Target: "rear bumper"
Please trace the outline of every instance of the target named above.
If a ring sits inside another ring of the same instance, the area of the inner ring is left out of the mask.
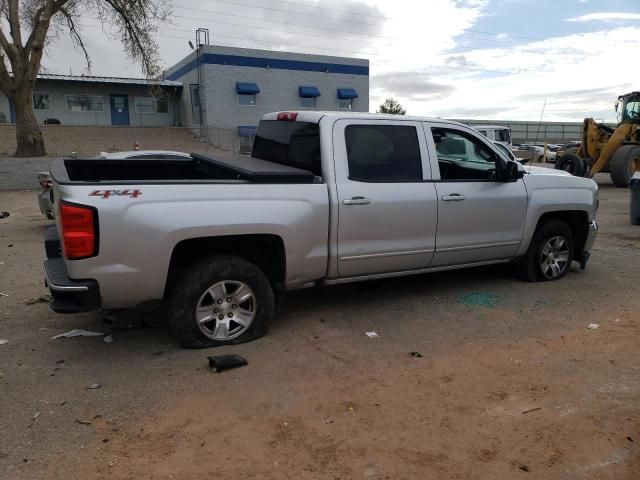
[[[45,244],[48,259],[44,263],[44,270],[45,282],[51,293],[52,299],[49,308],[58,313],[77,313],[97,310],[100,306],[100,296],[98,283],[94,280],[73,280],[68,277],[64,260],[59,254],[60,250],[55,226],[47,230]]]

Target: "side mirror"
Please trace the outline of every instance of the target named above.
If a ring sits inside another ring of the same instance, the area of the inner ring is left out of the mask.
[[[509,161],[504,171],[504,178],[506,181],[522,179],[524,176],[524,170],[520,168],[519,162]]]

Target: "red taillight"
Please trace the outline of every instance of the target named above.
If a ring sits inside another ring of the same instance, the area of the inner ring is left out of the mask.
[[[67,259],[76,260],[91,257],[97,255],[97,213],[94,208],[85,206],[75,205],[64,202],[60,202],[60,224],[62,235],[62,246],[64,255]]]
[[[279,112],[277,116],[277,120],[280,121],[295,121],[297,118],[298,113],[296,112]]]

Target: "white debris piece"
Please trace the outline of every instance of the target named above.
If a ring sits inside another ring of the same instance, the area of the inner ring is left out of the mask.
[[[370,338],[377,338],[380,336],[374,331],[365,332],[365,334]]]
[[[78,337],[82,336],[87,337],[104,336],[105,334],[101,332],[93,332],[79,329],[75,329],[68,332],[51,337],[53,339]]]
[[[112,343],[114,341],[114,337],[111,335],[109,335],[105,337],[104,340],[105,343]]]
[[[599,329],[599,324],[594,323],[590,323],[592,324],[589,324],[587,328],[593,330],[597,329],[598,327]]]
[[[0,345],[4,345],[8,343],[10,341],[7,339],[0,339]]]

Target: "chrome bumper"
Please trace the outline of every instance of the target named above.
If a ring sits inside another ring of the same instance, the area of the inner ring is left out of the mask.
[[[599,229],[597,223],[593,221],[589,223],[587,239],[586,239],[583,251],[588,253],[592,248],[594,244]]]
[[[583,271],[586,267],[587,263],[589,260],[591,255],[590,251],[592,248],[598,233],[598,226],[596,222],[592,221],[589,225],[588,229],[588,233],[582,253],[579,255],[578,260]]]

